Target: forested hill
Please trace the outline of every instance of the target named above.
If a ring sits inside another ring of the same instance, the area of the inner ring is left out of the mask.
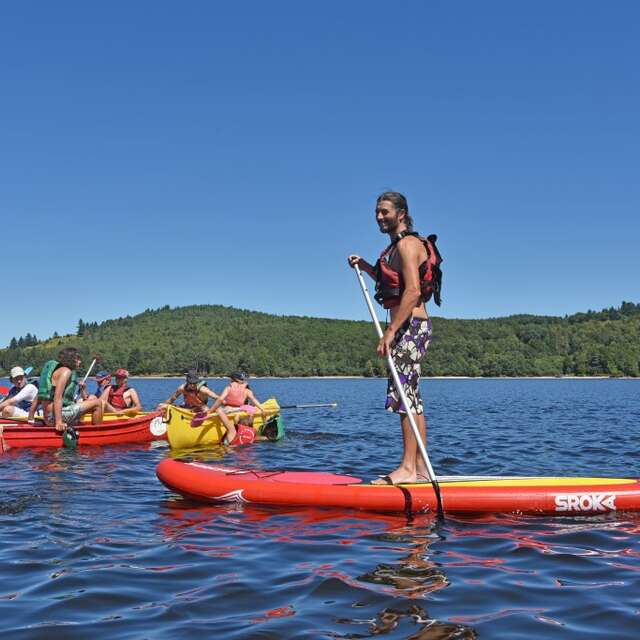
[[[83,365],[87,366],[94,351],[102,355],[100,367],[112,370],[123,365],[133,374],[179,374],[195,366],[205,375],[225,374],[235,369],[243,369],[257,376],[324,375],[384,375],[384,362],[375,356],[376,335],[370,322],[273,315],[213,305],[148,310],[141,314],[97,323],[79,321],[77,334],[40,341],[34,336],[14,338],[8,348],[0,350],[0,372],[6,374],[13,365],[33,365],[36,370],[64,346],[77,346],[83,354]],[[589,375],[640,376],[640,305],[624,302],[620,307],[562,317],[524,315],[482,320],[453,320],[434,317],[434,339],[422,368],[425,375],[513,376],[562,375]]]

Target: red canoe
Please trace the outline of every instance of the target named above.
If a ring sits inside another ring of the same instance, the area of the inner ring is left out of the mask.
[[[437,505],[433,487],[429,483],[398,485],[372,485],[354,477],[315,472],[293,471],[253,471],[171,459],[165,459],[158,465],[156,473],[161,482],[176,493],[200,502],[236,502],[283,506],[303,506],[353,508],[381,512],[436,512]],[[621,511],[640,511],[640,480],[633,478],[495,477],[438,477],[445,513],[469,514],[488,513],[515,513],[545,515],[590,515]]]
[[[164,423],[160,412],[143,413],[133,417],[111,418],[98,425],[83,423],[74,427],[79,434],[78,445],[105,445],[148,442],[159,439],[166,439],[166,423]],[[39,447],[63,447],[62,437],[53,427],[30,425],[22,421],[0,420],[0,427],[3,431],[2,438],[8,447],[24,448]]]

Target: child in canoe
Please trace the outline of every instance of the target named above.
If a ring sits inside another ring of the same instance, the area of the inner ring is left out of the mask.
[[[218,395],[208,388],[206,381],[202,380],[195,369],[190,369],[185,375],[185,382],[179,386],[171,397],[164,402],[157,405],[159,410],[171,405],[182,395],[183,401],[182,407],[192,410],[195,413],[200,413],[208,409],[207,404],[210,397],[215,401],[218,399]]]
[[[249,444],[253,441],[267,439],[257,435],[253,426],[253,416],[259,411],[266,423],[267,414],[249,387],[247,374],[240,372],[235,372],[230,375],[230,383],[220,394],[209,412],[208,416],[217,415],[227,430],[226,439],[227,443],[233,446],[240,444]],[[240,418],[236,427],[235,420],[229,417],[241,413],[249,414]]]

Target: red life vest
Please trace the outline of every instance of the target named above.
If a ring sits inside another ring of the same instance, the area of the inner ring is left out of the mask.
[[[124,393],[131,388],[127,385],[123,385],[118,387],[110,386],[109,390],[108,401],[110,405],[117,409],[125,409],[129,406],[126,401],[124,397]]]
[[[200,393],[200,389],[206,385],[206,381],[202,381],[197,384],[195,390],[187,388],[187,384],[183,389],[183,407],[192,409],[199,408],[207,404],[208,399],[207,396],[201,397]]]
[[[419,266],[419,273],[421,293],[421,301],[426,302],[433,296],[435,302],[439,307],[441,303],[441,287],[442,273],[440,267],[442,260],[435,243],[438,237],[433,233],[426,238],[419,236],[418,233],[405,231],[400,233],[396,239],[382,252],[375,266],[376,286],[375,300],[387,309],[398,306],[405,288],[401,272],[397,271],[390,266],[388,259],[397,242],[407,235],[412,235],[418,238],[423,244],[427,253],[427,259]]]
[[[235,437],[229,444],[233,446],[252,444],[255,440],[256,435],[255,431],[252,427],[240,423],[236,426],[237,432]]]

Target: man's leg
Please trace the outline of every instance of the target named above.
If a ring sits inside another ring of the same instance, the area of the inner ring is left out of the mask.
[[[96,425],[103,421],[103,405],[101,399],[95,397],[80,402],[78,403],[79,407],[78,420],[83,414],[92,413],[92,424]]]
[[[423,405],[420,393],[420,363],[425,353],[430,340],[431,326],[427,321],[412,321],[403,335],[396,335],[396,340],[391,353],[406,397],[409,405],[407,409],[411,411],[424,444],[426,441],[426,424],[423,413]],[[422,481],[426,475],[426,466],[416,440],[408,415],[400,411],[405,410],[399,393],[391,376],[388,385],[386,408],[399,413],[403,438],[403,456],[399,467],[387,476],[394,483]]]
[[[419,448],[416,445],[416,480],[420,482],[428,480],[428,473],[425,461]],[[426,451],[426,437],[427,423],[424,414],[414,414],[414,417]]]

